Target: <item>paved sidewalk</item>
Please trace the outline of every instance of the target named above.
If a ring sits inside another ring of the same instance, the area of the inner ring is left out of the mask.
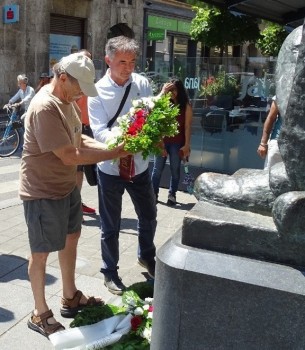
[[[33,299],[27,272],[29,251],[26,226],[24,220],[22,203],[15,201],[5,208],[0,208],[0,350],[7,350],[41,350],[54,348],[46,338],[28,329],[27,321],[33,308]],[[103,284],[103,278],[99,271],[101,266],[100,249],[99,218],[97,214],[94,216],[86,216],[78,249],[77,270],[77,287],[85,293],[89,295],[101,296],[107,303],[118,303],[120,299],[107,291]],[[119,273],[125,285],[130,285],[136,282],[145,281],[147,276],[146,271],[137,264],[136,216],[129,196],[126,192],[124,196],[120,241],[120,268]],[[190,210],[197,201],[195,197],[183,192],[177,192],[178,203],[176,207],[169,207],[165,204],[167,199],[167,190],[161,188],[159,196],[161,203],[157,204],[158,212],[158,222],[155,243],[158,248],[166,242],[181,226],[185,213]],[[57,319],[67,327],[72,320],[62,318],[59,313],[61,289],[59,266],[57,254],[53,253],[48,258],[46,292],[49,305]],[[97,189],[84,184],[82,194],[84,203],[97,209]]]

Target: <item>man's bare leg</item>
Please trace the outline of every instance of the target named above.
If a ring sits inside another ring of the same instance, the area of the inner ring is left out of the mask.
[[[46,264],[49,253],[47,252],[40,253],[32,253],[29,260],[28,272],[32,290],[35,304],[34,313],[37,317],[49,310],[45,297],[45,291],[46,269]],[[47,322],[50,324],[54,324],[56,321],[54,317],[50,317]]]
[[[69,299],[73,298],[74,295],[77,290],[75,283],[75,273],[77,250],[77,246],[80,235],[80,232],[76,232],[78,233],[67,234],[65,248],[58,252],[59,261],[61,270],[62,277],[63,293],[63,297]]]
[[[80,231],[76,233],[68,234],[67,235],[65,248],[58,252],[59,260],[61,271],[62,276],[63,292],[63,297],[67,299],[72,299],[76,293],[77,289],[75,282],[75,272],[77,252],[77,246],[80,235]],[[82,295],[80,300],[80,304],[86,304],[88,299],[86,295]],[[101,300],[100,298],[96,298],[97,300]]]
[[[49,310],[45,297],[45,284],[46,268],[46,264],[49,253],[47,251],[42,253],[32,253],[32,254],[29,260],[28,272],[34,298],[35,306],[35,314],[39,315]]]

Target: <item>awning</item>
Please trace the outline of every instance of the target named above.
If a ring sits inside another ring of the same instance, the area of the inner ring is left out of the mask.
[[[292,27],[296,27],[304,23],[305,13],[305,0],[205,0],[202,2],[220,7],[227,7],[230,11],[234,11],[254,16],[260,18],[264,19],[284,25],[287,25]]]

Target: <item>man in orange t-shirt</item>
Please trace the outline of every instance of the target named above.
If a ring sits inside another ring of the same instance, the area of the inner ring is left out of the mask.
[[[83,96],[78,100],[76,102],[81,112],[82,132],[82,133],[88,136],[93,137],[92,132],[89,125],[89,120],[87,106],[87,96]],[[79,165],[77,168],[77,176],[76,174],[77,187],[78,187],[80,192],[81,192],[84,175],[84,165]],[[82,208],[83,214],[92,215],[96,213],[96,209],[89,207],[82,202]]]
[[[93,135],[89,125],[89,120],[87,102],[87,96],[84,95],[78,100],[76,102],[81,111],[82,133],[93,138]],[[84,165],[79,165],[77,168],[77,176],[76,174],[77,188],[78,186],[80,193],[81,191],[83,182],[84,174]],[[89,207],[83,203],[82,204],[82,208],[83,214],[90,215],[94,215],[97,211],[93,208]],[[84,49],[79,51],[80,52],[91,59],[91,53]]]

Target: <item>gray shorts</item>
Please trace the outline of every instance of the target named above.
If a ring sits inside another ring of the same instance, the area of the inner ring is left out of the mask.
[[[58,200],[42,199],[25,201],[23,202],[25,219],[28,227],[29,245],[30,243],[31,252],[50,252],[62,250],[65,246],[66,236],[68,234],[79,232],[81,231],[82,218],[81,199],[79,190],[76,187],[71,194],[64,198]]]

